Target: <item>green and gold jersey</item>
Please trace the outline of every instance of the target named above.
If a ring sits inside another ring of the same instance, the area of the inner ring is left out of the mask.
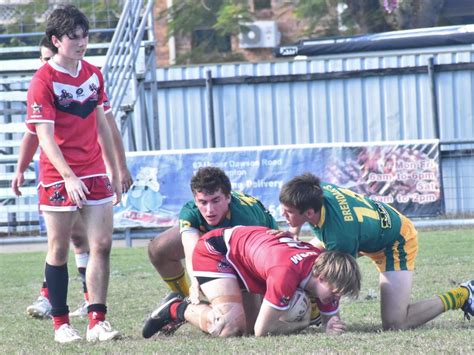
[[[400,234],[401,222],[400,214],[392,207],[383,203],[374,201],[350,190],[326,183],[321,183],[324,199],[319,224],[311,227],[316,236],[323,242],[327,250],[336,250],[348,253],[356,257],[358,252],[365,252],[370,253],[379,251],[393,244]]]
[[[215,226],[209,225],[203,217],[193,199],[184,205],[180,212],[179,217],[180,233],[181,233],[191,228],[198,229],[201,233],[205,233],[211,230],[219,228],[231,227],[239,225],[250,226],[263,226],[278,230],[277,222],[258,199],[240,192],[235,191],[231,191],[231,200],[229,206],[229,210],[222,222]]]

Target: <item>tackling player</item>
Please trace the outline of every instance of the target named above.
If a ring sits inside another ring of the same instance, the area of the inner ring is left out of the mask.
[[[58,6],[48,17],[45,33],[53,46],[54,56],[35,73],[28,90],[27,101],[27,126],[36,131],[41,149],[40,164],[39,204],[45,220],[48,239],[48,251],[45,269],[55,331],[55,342],[66,343],[82,339],[70,324],[67,297],[68,281],[67,258],[72,227],[79,217],[84,222],[89,241],[90,253],[86,277],[89,295],[87,341],[104,341],[118,338],[120,333],[112,329],[109,323],[105,321],[107,292],[109,277],[109,260],[113,228],[112,201],[120,202],[121,190],[117,165],[113,153],[113,144],[103,109],[104,93],[104,84],[102,75],[96,67],[83,60],[87,48],[89,24],[85,15],[72,5]],[[107,177],[102,152],[108,164],[111,180]]]
[[[474,280],[464,283],[459,287],[431,299],[410,304],[410,296],[412,287],[414,264],[418,248],[417,232],[411,221],[389,205],[375,201],[346,189],[327,183],[321,183],[320,179],[310,173],[306,173],[292,179],[283,186],[279,196],[283,214],[290,226],[296,231],[307,221],[313,232],[328,250],[336,250],[348,253],[354,256],[361,255],[369,256],[374,262],[379,272],[379,281],[381,297],[381,311],[382,325],[385,330],[396,330],[413,328],[421,325],[450,309],[462,309],[467,317],[474,314]]]
[[[82,317],[87,315],[88,295],[86,281],[86,269],[89,257],[89,248],[84,224],[79,218],[73,227],[71,239],[74,249],[75,259],[77,268],[83,282],[84,301],[76,311],[70,313],[70,316],[80,316]],[[121,136],[116,124],[110,105],[105,95],[104,106],[105,115],[112,135],[115,156],[119,166],[119,176],[122,186],[122,192],[126,193],[133,182],[129,171],[126,164],[125,152]],[[24,135],[20,146],[16,174],[12,181],[11,186],[14,192],[17,196],[21,196],[20,188],[24,182],[24,173],[28,167],[39,145],[38,139],[35,132],[27,131]],[[51,305],[48,296],[48,289],[46,279],[44,279],[38,299],[31,305],[27,307],[27,312],[30,316],[38,318],[51,318]],[[40,60],[43,65],[54,56],[54,48],[45,35],[40,42]]]
[[[214,229],[239,225],[253,225],[264,226],[274,229],[278,229],[277,223],[260,201],[255,198],[236,191],[231,191],[231,184],[229,179],[223,171],[216,167],[205,167],[199,169],[191,179],[191,189],[195,199],[184,205],[179,214],[179,227],[171,228],[152,240],[148,249],[150,260],[158,272],[172,290],[184,297],[190,295],[185,271],[180,261],[185,258],[187,272],[192,276],[192,253],[197,242],[204,233]],[[154,311],[144,324],[143,335],[147,339],[160,330],[155,327]],[[191,289],[195,293],[191,295],[196,300],[198,296],[198,289],[196,280],[192,278],[194,285]],[[171,293],[162,301],[165,303],[176,294]]]
[[[178,298],[171,299],[159,309],[155,317],[158,327],[163,327],[172,322],[188,321],[210,335],[223,337],[244,335],[253,333],[257,336],[261,336],[293,333],[308,327],[310,320],[310,311],[301,321],[287,322],[282,320],[289,307],[289,302],[298,288],[303,289],[317,302],[322,314],[323,327],[327,333],[342,333],[345,329],[345,325],[338,315],[340,296],[358,296],[361,277],[358,266],[354,258],[348,254],[334,251],[322,251],[308,243],[300,242],[287,237],[281,237],[267,233],[269,229],[265,227],[239,226],[230,229],[219,229],[208,232],[198,241],[192,259],[193,273],[210,304],[191,304]],[[243,298],[241,288],[257,297],[256,302]],[[255,313],[254,305],[259,303],[258,294],[265,295],[260,307]]]

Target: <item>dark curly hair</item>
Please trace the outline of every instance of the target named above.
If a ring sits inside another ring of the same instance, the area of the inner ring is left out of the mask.
[[[231,191],[231,184],[229,179],[225,172],[219,168],[210,166],[211,167],[205,167],[199,168],[193,177],[192,177],[190,185],[193,195],[199,192],[202,192],[206,194],[213,194],[220,189],[224,195],[228,196]]]

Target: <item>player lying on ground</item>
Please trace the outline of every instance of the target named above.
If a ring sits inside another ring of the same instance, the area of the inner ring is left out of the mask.
[[[260,201],[255,198],[236,191],[231,191],[231,183],[224,171],[216,167],[205,167],[199,169],[192,178],[190,184],[194,199],[185,204],[179,213],[179,227],[174,227],[161,234],[151,241],[148,250],[150,260],[156,269],[166,282],[172,291],[179,293],[182,297],[189,296],[189,288],[184,268],[181,263],[182,259],[186,257],[186,266],[188,273],[192,276],[192,253],[197,242],[204,233],[214,229],[239,225],[253,225],[264,226],[274,229],[278,228],[277,223]],[[158,332],[153,317],[149,317],[145,323],[142,334],[146,339]],[[177,328],[169,325],[166,330],[167,334]],[[173,294],[168,294],[162,302],[166,303]],[[197,290],[196,281],[194,281],[194,290]]]
[[[156,310],[153,316],[161,328],[172,322],[189,322],[209,334],[222,337],[252,334],[259,336],[294,333],[308,327],[310,320],[309,310],[302,319],[291,322],[283,320],[287,314],[290,300],[298,289],[302,289],[317,302],[322,315],[323,327],[327,333],[339,333],[345,331],[345,325],[338,315],[340,296],[358,296],[361,277],[358,266],[354,258],[347,253],[322,251],[310,244],[283,237],[279,237],[268,233],[269,228],[250,226],[239,226],[229,229],[219,229],[208,232],[198,241],[193,256],[193,275],[197,278],[200,288],[211,304],[198,303],[194,299],[192,305],[179,297],[173,298]],[[264,296],[262,303],[260,294]]]
[[[283,186],[279,197],[282,207],[283,215],[292,229],[298,232],[302,225],[307,222],[319,241],[323,242],[326,250],[336,250],[348,253],[354,256],[365,255],[372,259],[380,273],[379,280],[381,299],[381,315],[383,328],[395,330],[413,328],[421,325],[450,309],[462,309],[467,317],[474,315],[474,280],[462,284],[458,287],[431,299],[410,303],[414,266],[418,248],[417,232],[411,221],[389,205],[369,199],[350,190],[326,183],[321,183],[319,177],[306,173],[291,180]]]

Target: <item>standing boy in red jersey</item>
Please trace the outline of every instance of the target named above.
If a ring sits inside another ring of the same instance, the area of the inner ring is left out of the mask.
[[[119,338],[120,334],[112,329],[109,323],[105,321],[107,292],[109,277],[109,259],[113,227],[112,202],[116,193],[116,202],[120,201],[121,189],[116,162],[112,150],[113,145],[103,110],[104,90],[103,77],[98,69],[83,60],[87,48],[89,24],[85,15],[74,6],[68,5],[53,10],[47,22],[46,35],[54,47],[55,54],[51,60],[38,70],[32,79],[27,98],[28,107],[27,124],[34,125],[41,146],[39,197],[40,209],[44,215],[48,238],[48,256],[46,261],[45,272],[52,309],[56,341],[62,344],[82,339],[77,331],[70,325],[67,302],[68,275],[67,262],[71,229],[80,215],[86,227],[90,248],[90,256],[86,277],[89,293],[89,323],[87,334],[87,341],[101,341]],[[107,176],[102,151],[111,175],[111,181]]]

